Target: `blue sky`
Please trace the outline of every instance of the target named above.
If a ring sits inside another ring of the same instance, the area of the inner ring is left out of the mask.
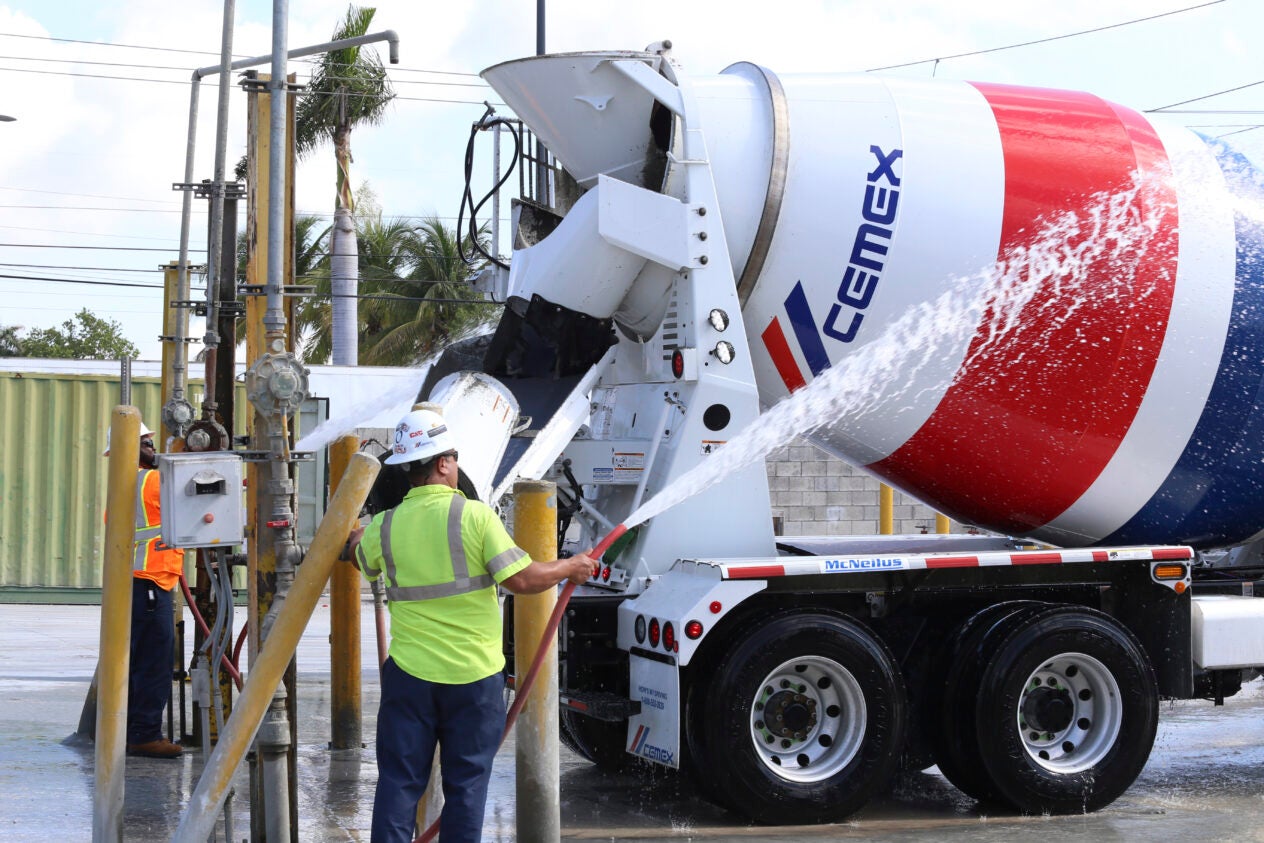
[[[158,266],[178,258],[179,197],[170,186],[183,178],[191,70],[218,62],[223,3],[200,0],[129,0],[111,5],[75,0],[0,0],[0,112],[18,120],[0,124],[0,277],[0,297],[0,325],[48,328],[84,307],[119,322],[145,358],[157,358],[162,296],[158,289],[104,286],[100,282],[159,284]],[[778,4],[745,0],[639,0],[635,3],[549,0],[547,36],[549,50],[640,49],[654,40],[672,39],[676,58],[691,72],[713,73],[736,61],[756,61],[779,73],[863,71],[915,61],[890,73],[1084,90],[1142,111],[1264,82],[1264,55],[1255,42],[1264,30],[1264,4],[1254,0],[1132,0],[1043,2],[979,0],[791,0]],[[390,71],[400,97],[382,126],[357,130],[353,137],[356,184],[368,184],[387,217],[457,216],[468,129],[492,94],[475,75],[486,66],[535,52],[535,3],[530,0],[467,0],[458,4],[382,0],[373,29],[394,29],[401,38],[401,63]],[[1228,140],[1257,162],[1264,162],[1264,119],[1264,83],[1181,107],[1216,113],[1172,113],[1166,118]],[[290,48],[327,41],[347,7],[342,0],[290,0]],[[300,165],[296,188],[300,212],[330,214],[333,198],[333,150],[325,148]],[[234,54],[266,55],[271,45],[271,2],[240,0]],[[217,88],[203,83],[194,180],[212,176]],[[245,150],[245,96],[233,90],[227,160],[234,163]],[[951,57],[1106,27],[1103,31],[955,58]],[[207,217],[198,212],[193,224],[195,246]],[[475,178],[487,176],[490,163],[479,160]],[[304,76],[309,65],[296,62],[291,69]],[[1187,10],[1124,26],[1115,24]],[[91,284],[54,282],[50,278],[99,282]]]

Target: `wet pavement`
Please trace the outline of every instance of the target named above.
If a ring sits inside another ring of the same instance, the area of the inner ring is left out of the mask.
[[[570,840],[693,840],[726,841],[867,840],[1028,841],[1058,839],[1103,841],[1180,840],[1264,841],[1264,683],[1257,679],[1219,709],[1205,702],[1164,703],[1156,747],[1142,776],[1120,800],[1096,814],[1061,817],[1022,817],[977,804],[951,787],[935,770],[902,776],[891,790],[846,823],[825,826],[755,827],[701,799],[687,777],[651,770],[627,774],[605,774],[561,749],[562,838]],[[76,727],[96,661],[99,606],[0,606],[0,841],[90,840],[92,820],[93,747],[63,743]],[[364,673],[364,735],[369,746],[359,751],[329,751],[328,606],[322,601],[299,648],[299,838],[305,841],[367,841],[376,773],[372,744],[378,689],[375,667]],[[124,839],[131,841],[168,840],[202,769],[201,752],[190,751],[176,761],[127,758]],[[487,841],[515,841],[514,752],[512,737],[497,757],[484,831]],[[239,773],[233,812],[234,841],[250,836],[245,771]],[[375,665],[372,607],[366,603],[362,617],[363,665]]]

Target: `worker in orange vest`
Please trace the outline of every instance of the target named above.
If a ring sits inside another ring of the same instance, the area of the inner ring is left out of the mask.
[[[182,753],[182,746],[162,736],[162,717],[171,693],[173,654],[175,641],[172,593],[183,571],[183,550],[165,546],[161,540],[159,480],[153,434],[142,422],[140,429],[139,465],[136,481],[135,534],[133,556],[133,580],[127,732],[127,750],[130,755],[173,759]],[[109,434],[107,430],[105,457],[109,455]]]

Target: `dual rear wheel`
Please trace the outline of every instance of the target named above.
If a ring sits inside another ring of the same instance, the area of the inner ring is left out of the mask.
[[[1132,634],[1104,613],[1081,607],[1020,601],[992,606],[967,620],[953,635],[939,663],[945,666],[927,685],[928,727],[939,768],[952,783],[977,800],[1003,802],[1029,814],[1087,812],[1108,805],[1131,785],[1148,759],[1157,728],[1158,693],[1149,659]],[[689,749],[713,799],[757,821],[776,825],[836,821],[856,811],[886,785],[899,767],[910,708],[902,672],[888,647],[866,626],[852,617],[821,610],[798,610],[775,616],[724,649],[723,656],[693,682],[687,706]]]
[[[1133,783],[1148,758],[1158,726],[1158,692],[1153,672],[1145,652],[1129,632],[1103,613],[1081,607],[1020,603],[992,607],[977,614],[959,629],[950,647],[952,661],[944,681],[942,704],[932,714],[931,734],[941,772],[957,787],[975,799],[1007,803],[1027,813],[1071,813],[1095,810],[1112,802]]]

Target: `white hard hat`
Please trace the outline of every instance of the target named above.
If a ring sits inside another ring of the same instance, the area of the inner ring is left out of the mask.
[[[442,409],[441,405],[427,403],[414,405],[414,409],[404,416],[396,427],[391,455],[384,461],[388,464],[397,464],[430,459],[446,452],[456,450],[455,440],[441,415]]]
[[[143,437],[152,435],[152,431],[141,420],[139,436]],[[101,456],[109,456],[110,450],[110,445],[111,429],[107,427],[106,447]]]

